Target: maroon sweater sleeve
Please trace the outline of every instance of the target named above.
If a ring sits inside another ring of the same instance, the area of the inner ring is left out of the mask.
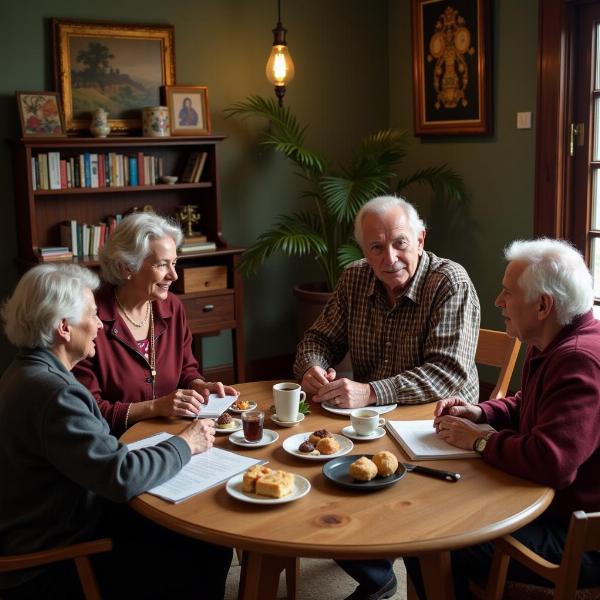
[[[570,349],[554,355],[545,371],[543,388],[521,403],[518,419],[514,421],[511,429],[502,430],[491,437],[483,454],[485,461],[510,473],[560,490],[572,484],[577,476],[578,470],[598,448],[600,440],[600,366],[598,358],[590,353]],[[502,422],[505,417],[498,406],[490,405],[489,409],[483,408],[492,426]]]

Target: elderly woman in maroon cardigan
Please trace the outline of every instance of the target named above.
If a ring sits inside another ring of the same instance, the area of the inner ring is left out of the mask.
[[[152,417],[193,417],[200,411],[210,393],[236,395],[236,390],[219,382],[207,382],[201,375],[192,352],[192,337],[181,302],[168,290],[176,278],[177,249],[183,237],[179,227],[154,213],[136,213],[125,218],[118,224],[105,247],[100,251],[100,263],[105,284],[95,295],[102,329],[96,340],[96,355],[79,363],[74,370],[75,377],[95,396],[102,413],[115,435],[120,435],[135,422]]]

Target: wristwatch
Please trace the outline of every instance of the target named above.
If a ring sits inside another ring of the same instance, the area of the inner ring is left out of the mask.
[[[490,431],[483,436],[476,439],[473,444],[473,450],[479,454],[483,453],[486,447],[488,441],[494,432]]]

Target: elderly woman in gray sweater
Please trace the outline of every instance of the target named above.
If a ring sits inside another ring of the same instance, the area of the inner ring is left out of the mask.
[[[75,265],[44,264],[27,271],[1,312],[7,338],[21,350],[0,380],[0,555],[23,554],[109,535],[114,539],[114,551],[92,557],[103,598],[223,598],[226,575],[231,561],[231,550],[189,539],[159,527],[137,515],[122,503],[174,476],[194,454],[208,450],[214,442],[214,424],[209,420],[197,420],[179,434],[153,447],[132,451],[112,436],[93,396],[70,374],[75,363],[94,354],[99,326],[93,292],[99,284],[96,274]],[[69,598],[82,597],[76,572],[71,561],[0,575],[0,595],[5,600],[20,598]]]

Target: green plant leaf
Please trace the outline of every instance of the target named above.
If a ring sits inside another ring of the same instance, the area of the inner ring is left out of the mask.
[[[341,266],[344,267],[354,262],[363,258],[362,250],[355,244],[343,244],[338,250],[338,259]]]

